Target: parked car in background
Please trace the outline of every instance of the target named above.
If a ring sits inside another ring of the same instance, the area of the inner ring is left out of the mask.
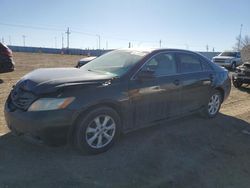
[[[217,56],[213,57],[212,60],[214,63],[220,66],[222,66],[226,68],[228,68],[232,70],[235,70],[237,66],[241,65],[242,63],[241,59],[240,52],[234,52],[227,51],[223,52]]]
[[[86,57],[79,60],[76,66],[76,68],[79,68],[84,65],[96,58],[96,56],[89,56],[91,57]]]
[[[190,51],[173,49],[155,49],[150,50],[134,49],[123,49],[107,53],[91,61],[79,69],[71,68],[58,68],[38,69],[24,76],[13,88],[5,104],[5,119],[10,130],[18,135],[25,134],[49,144],[71,142],[81,151],[87,151],[91,153],[99,153],[108,150],[118,138],[120,133],[124,133],[154,124],[156,122],[199,112],[205,117],[212,118],[216,116],[219,111],[222,102],[226,100],[231,90],[231,83],[227,70],[218,66],[203,56]]]
[[[14,62],[12,58],[12,52],[7,46],[0,42],[0,73],[9,72],[14,70],[14,66],[15,66]]]
[[[237,67],[235,72],[232,76],[233,85],[237,88],[239,88],[244,84],[250,84],[250,62],[245,62],[244,64],[238,67]]]

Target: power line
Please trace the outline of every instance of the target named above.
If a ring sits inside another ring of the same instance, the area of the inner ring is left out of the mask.
[[[63,31],[62,29],[54,28],[43,27],[37,26],[24,25],[20,24],[9,24],[0,22],[0,25],[8,26],[13,27],[27,28],[39,30],[43,30],[54,31]]]
[[[0,25],[8,26],[13,27],[26,28],[38,30],[55,31],[63,31],[63,29],[55,28],[51,28],[38,26],[34,26],[21,24],[12,24],[0,22]],[[109,39],[113,39],[123,41],[142,42],[140,43],[156,43],[156,41],[150,41],[144,40],[132,39],[117,37],[104,35],[102,36]],[[75,33],[83,35],[96,37],[96,34],[93,34],[85,32],[75,30],[71,30],[69,34],[68,33],[68,37],[70,33]],[[99,34],[98,34],[99,36],[101,35]]]
[[[153,44],[159,46],[156,44],[159,44],[159,41],[155,40],[142,40],[127,38],[120,37],[114,36],[112,34],[112,36],[101,34],[103,35],[98,34],[98,47],[100,50],[101,44],[101,40],[100,42],[101,37],[107,40],[108,39],[113,39],[119,41],[123,41],[136,43],[144,43]],[[40,26],[36,26],[20,24],[12,24],[0,22],[0,25],[13,27],[26,28],[38,30],[52,31],[56,31],[65,32],[65,30],[64,29],[48,27]],[[67,48],[69,48],[69,44],[70,38],[69,40],[69,35],[73,33],[83,35],[95,37],[97,37],[97,34],[87,33],[89,32],[84,32],[76,30],[73,29],[69,31],[69,27],[67,31],[66,30],[67,38]],[[186,44],[185,45],[187,49],[190,47],[199,47],[202,49],[201,45],[197,45],[193,44],[192,45]],[[184,45],[179,43],[179,44],[172,42],[168,42],[168,46],[174,45],[175,46],[182,46]],[[64,47],[64,38],[62,35],[62,47]],[[162,46],[162,40],[160,40],[160,46]],[[244,25],[241,25],[241,31],[243,26]],[[241,42],[241,40],[240,39],[239,46]],[[97,32],[92,32],[95,33]],[[167,38],[166,41],[168,40]]]

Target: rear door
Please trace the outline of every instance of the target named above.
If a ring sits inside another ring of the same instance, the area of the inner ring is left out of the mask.
[[[209,97],[210,93],[213,76],[212,71],[204,64],[199,56],[195,54],[186,52],[178,52],[177,55],[177,60],[180,67],[181,76],[180,80],[182,84],[181,93],[181,99],[182,113],[185,113],[196,110],[200,108],[205,105]]]

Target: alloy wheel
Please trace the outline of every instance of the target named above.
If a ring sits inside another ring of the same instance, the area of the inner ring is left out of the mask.
[[[220,98],[219,94],[214,94],[210,99],[209,103],[208,104],[208,111],[210,115],[214,115],[218,112],[220,105]]]
[[[89,123],[89,124],[86,129],[85,136],[86,141],[90,147],[98,149],[102,148],[109,144],[113,139],[115,134],[116,128],[116,124],[112,117],[111,117],[107,115],[100,115],[96,117]]]

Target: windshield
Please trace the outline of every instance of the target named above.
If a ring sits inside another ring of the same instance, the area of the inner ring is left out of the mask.
[[[82,70],[86,70],[105,74],[112,74],[119,77],[123,75],[130,70],[130,68],[143,58],[148,53],[144,52],[127,50],[117,50],[105,54],[93,60],[87,64],[81,67]]]
[[[225,56],[236,57],[237,53],[238,52],[224,52],[219,55],[221,56]]]

